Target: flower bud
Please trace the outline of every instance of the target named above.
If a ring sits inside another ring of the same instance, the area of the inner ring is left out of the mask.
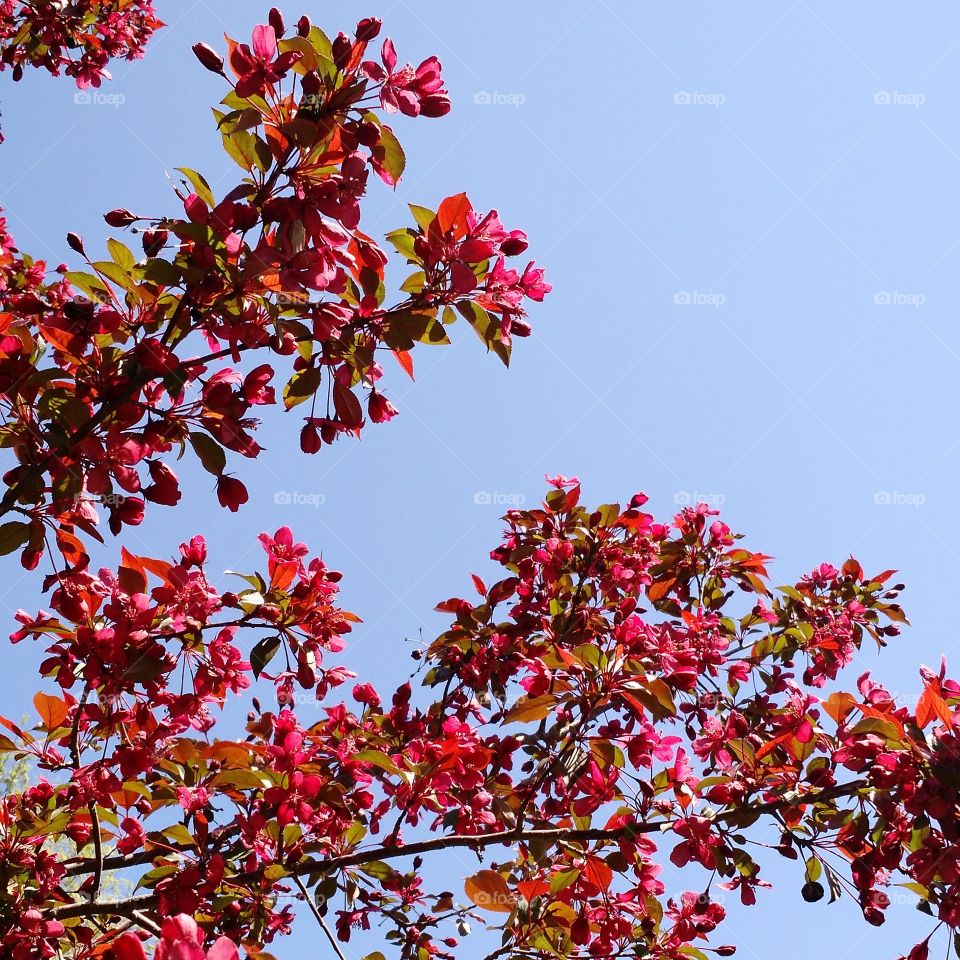
[[[340,70],[344,70],[349,62],[352,53],[353,45],[349,38],[342,31],[334,40],[332,44],[332,52],[335,65]]]
[[[321,449],[322,441],[319,432],[313,422],[307,422],[302,429],[300,435],[300,447],[303,452],[309,454],[315,454]]]
[[[84,248],[82,239],[75,233],[71,232],[67,234],[66,239],[68,246],[78,254],[84,255]]]
[[[146,230],[142,236],[142,243],[145,254],[149,257],[155,257],[165,245],[169,236],[167,230]]]
[[[268,16],[269,25],[273,27],[274,31],[278,38],[282,36],[285,32],[285,26],[282,14],[277,7],[272,7]]]
[[[297,30],[298,36],[305,38],[308,36],[311,30],[312,26],[311,22],[308,16],[304,15],[297,21]]]
[[[374,147],[379,143],[381,136],[380,128],[376,124],[369,121],[363,121],[359,126],[357,134],[360,143],[368,147]]]
[[[202,65],[208,70],[219,75],[223,75],[224,65],[223,58],[212,48],[208,45],[203,43],[195,43],[192,48],[193,52]]]
[[[399,412],[395,406],[382,394],[375,390],[372,390],[368,402],[368,409],[371,420],[375,423],[387,422],[391,419]]]
[[[358,41],[363,42],[369,42],[376,38],[380,32],[382,25],[382,20],[375,17],[368,17],[360,20],[357,26],[355,34]]]
[[[104,219],[107,224],[113,227],[120,228],[128,226],[140,219],[130,211],[124,208],[117,208],[104,214]]]
[[[248,501],[249,495],[245,485],[238,479],[222,475],[217,482],[217,494],[220,505],[235,513],[242,504]]]
[[[439,118],[449,113],[451,109],[451,102],[448,96],[444,94],[433,94],[423,97],[420,101],[420,115],[431,118]]]
[[[528,247],[528,241],[525,233],[519,230],[515,230],[510,232],[500,245],[501,252],[506,256],[515,256],[523,253]]]

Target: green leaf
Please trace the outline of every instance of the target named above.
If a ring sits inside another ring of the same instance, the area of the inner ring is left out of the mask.
[[[96,261],[92,264],[98,272],[106,276],[112,281],[125,288],[132,285],[132,281],[128,271],[113,261]]]
[[[400,775],[403,773],[391,757],[382,752],[374,750],[365,750],[357,753],[353,759],[361,762],[370,763],[386,771],[395,775]]]
[[[392,313],[385,335],[386,342],[394,349],[409,349],[415,341],[430,344],[449,344],[450,341],[442,325],[437,322],[435,312],[422,312],[410,310],[403,310]]]
[[[489,350],[497,354],[505,366],[509,366],[511,346],[503,341],[499,320],[473,301],[460,301],[455,305],[458,312],[466,319]]]
[[[307,38],[319,57],[329,60],[333,58],[332,46],[331,42],[322,29],[317,26],[312,26]]]
[[[408,204],[410,210],[417,223],[425,232],[436,217],[435,212],[425,207],[413,204]]]
[[[162,831],[163,835],[174,842],[188,846],[194,846],[196,841],[192,834],[182,823],[178,823],[166,828]]]
[[[286,385],[283,392],[284,407],[288,410],[310,398],[315,394],[320,384],[322,376],[322,369],[318,366],[310,366],[295,374]]]
[[[170,665],[166,659],[155,659],[144,656],[140,656],[125,670],[122,678],[140,683],[147,683],[155,679],[165,672],[169,671]]]
[[[95,275],[81,271],[70,271],[65,274],[66,279],[88,297],[90,300],[101,303],[109,301],[110,297],[108,290],[101,279]]]
[[[406,158],[402,146],[389,126],[382,125],[380,140],[372,151],[375,160],[387,175],[384,179],[392,186],[396,185],[404,172],[406,164]]]
[[[238,598],[242,609],[247,613],[251,614],[257,611],[259,607],[263,605],[265,601],[261,592],[257,590],[252,590],[248,591],[243,591]]]
[[[556,873],[552,877],[550,883],[550,891],[551,897],[573,884],[580,876],[580,869],[573,869]]]
[[[216,204],[211,188],[203,176],[195,170],[185,167],[177,167],[176,170],[184,175],[191,185],[194,193],[212,209]]]
[[[302,75],[315,71],[318,65],[318,52],[309,38],[297,36],[280,41],[278,47],[281,53],[294,52],[299,52],[302,56],[301,60],[292,67],[295,73]]]
[[[11,521],[0,525],[0,556],[11,554],[29,541],[29,524],[19,521]]]
[[[408,276],[401,284],[400,289],[404,292],[416,295],[420,293],[424,288],[426,284],[426,276],[424,271],[418,270]]]
[[[360,822],[358,821],[353,823],[346,833],[345,839],[349,847],[355,846],[361,842],[367,835],[367,828]]]
[[[222,137],[224,148],[228,154],[243,169],[251,173],[255,167],[264,172],[270,168],[272,161],[272,155],[265,141],[246,130],[237,130],[231,133],[223,132]]]
[[[399,254],[403,256],[409,261],[419,262],[414,250],[415,240],[418,234],[410,228],[401,228],[386,235],[386,239],[392,244]]]
[[[147,282],[163,286],[178,286],[181,281],[181,275],[176,266],[168,261],[161,258],[149,258],[146,263],[143,276]]]
[[[259,678],[262,672],[269,664],[279,650],[281,645],[280,637],[270,636],[258,642],[251,651],[250,658],[251,665],[255,678]]]
[[[200,432],[190,432],[189,439],[192,447],[205,470],[215,476],[221,476],[226,466],[226,457],[223,449],[210,435]]]
[[[135,266],[136,259],[133,253],[125,244],[118,240],[110,237],[107,241],[107,246],[114,261],[128,273]]]

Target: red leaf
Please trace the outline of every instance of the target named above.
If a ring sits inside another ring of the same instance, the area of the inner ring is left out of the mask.
[[[951,727],[953,720],[949,707],[938,690],[939,683],[933,683],[926,686],[918,702],[916,710],[916,722],[922,729],[935,719],[939,718],[947,727]]]
[[[666,597],[675,586],[677,581],[675,577],[670,577],[650,584],[647,590],[648,596],[651,602],[656,602]]]
[[[437,221],[442,232],[446,233],[452,229],[457,237],[465,235],[467,231],[466,215],[473,208],[465,193],[461,193],[444,199],[437,210]]]
[[[602,891],[608,890],[611,884],[613,875],[611,869],[604,861],[594,858],[588,858],[584,873],[587,879]]]
[[[34,705],[43,721],[45,729],[49,731],[55,730],[62,725],[68,714],[69,708],[66,702],[56,697],[41,692],[36,694],[33,700]]]
[[[515,899],[509,888],[505,879],[498,873],[492,870],[482,870],[465,880],[465,891],[468,898],[478,907],[495,912],[511,913],[514,907]]]
[[[543,881],[532,880],[522,881],[517,884],[517,888],[523,897],[529,902],[535,897],[549,893],[550,889],[550,884]]]
[[[413,361],[412,357],[409,351],[395,350],[393,352],[400,365],[410,378],[411,380],[415,380]]]
[[[62,528],[58,528],[56,532],[56,540],[62,556],[71,567],[80,567],[87,558],[87,554],[80,540],[74,534],[70,533]]]
[[[822,704],[824,710],[838,725],[843,723],[848,714],[858,706],[856,700],[851,694],[843,692],[835,692],[828,697]]]

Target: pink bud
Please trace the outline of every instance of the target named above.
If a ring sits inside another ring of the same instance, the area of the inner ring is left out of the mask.
[[[212,48],[208,45],[203,43],[197,43],[193,45],[192,49],[197,58],[204,67],[210,71],[220,75],[223,75],[224,63],[223,58]]]
[[[136,215],[124,208],[117,208],[104,214],[104,219],[108,225],[116,228],[120,228],[128,226],[139,219]]]
[[[373,17],[369,17],[360,20],[357,26],[355,34],[358,41],[364,42],[368,42],[376,38],[380,32],[382,26],[382,22],[379,18]]]

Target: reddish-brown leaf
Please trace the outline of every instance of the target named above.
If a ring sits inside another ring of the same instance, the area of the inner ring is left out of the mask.
[[[467,233],[466,215],[473,208],[465,192],[444,199],[437,210],[437,222],[443,232],[453,230],[456,237],[463,236]]]
[[[468,898],[477,906],[492,912],[511,913],[514,909],[515,899],[505,879],[498,873],[492,870],[482,870],[465,880],[465,892]]]
[[[42,720],[47,731],[52,731],[62,726],[69,712],[69,708],[66,702],[54,696],[40,692],[35,695],[33,702]]]

